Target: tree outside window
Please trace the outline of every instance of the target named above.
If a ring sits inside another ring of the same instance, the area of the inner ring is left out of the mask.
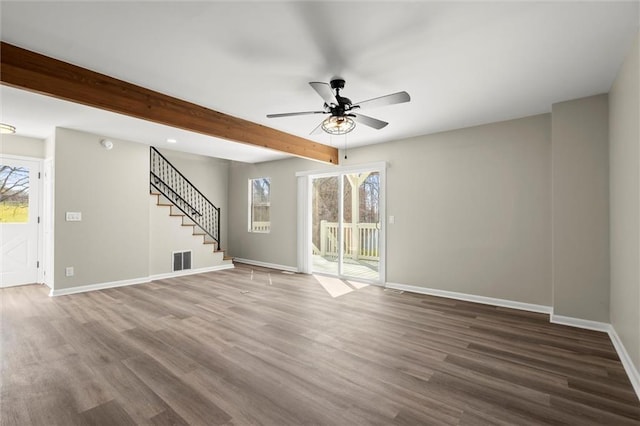
[[[29,201],[29,169],[25,167],[16,167],[5,165],[0,165],[0,222],[7,223],[28,223]]]
[[[249,232],[261,232],[266,233],[270,232],[270,178],[266,177],[249,180],[249,192],[250,196],[249,205]]]

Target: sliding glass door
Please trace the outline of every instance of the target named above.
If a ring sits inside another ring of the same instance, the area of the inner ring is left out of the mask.
[[[382,182],[383,170],[373,168],[310,176],[310,209],[311,259],[310,266],[311,272],[331,275],[376,283],[383,283],[383,241]]]

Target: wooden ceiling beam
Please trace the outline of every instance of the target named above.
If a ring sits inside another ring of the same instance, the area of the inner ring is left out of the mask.
[[[325,145],[226,114],[105,75],[0,41],[0,80],[2,84],[117,113],[214,137],[274,150],[302,157],[334,164],[338,164],[338,152],[336,148]]]

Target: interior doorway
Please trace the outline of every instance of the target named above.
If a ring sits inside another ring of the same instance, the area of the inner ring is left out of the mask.
[[[19,285],[36,283],[39,279],[38,272],[40,264],[39,259],[40,192],[41,160],[22,157],[0,156],[0,287],[7,287]]]

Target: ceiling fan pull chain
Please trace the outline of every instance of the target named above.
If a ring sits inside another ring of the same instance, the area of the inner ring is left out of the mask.
[[[344,154],[345,152],[344,158],[346,161],[347,157],[347,135],[345,132],[344,137]]]

